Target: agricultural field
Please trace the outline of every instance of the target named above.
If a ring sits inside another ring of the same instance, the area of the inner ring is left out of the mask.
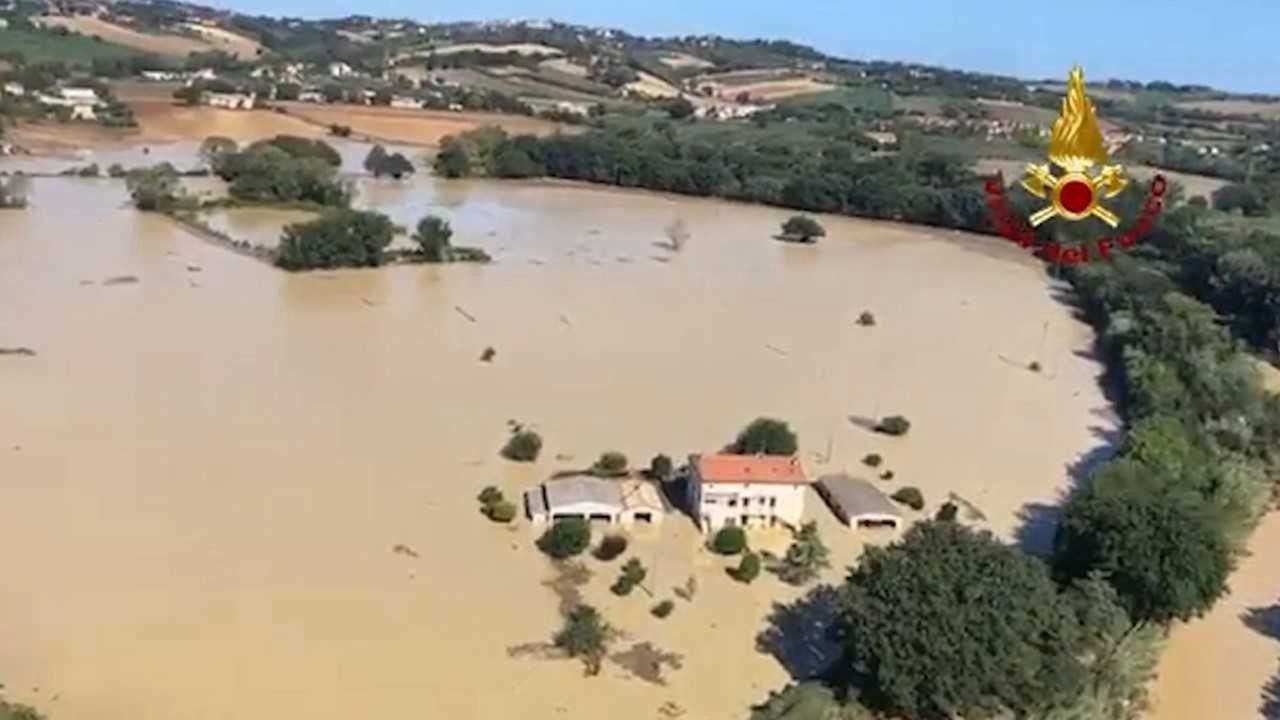
[[[234,43],[221,36],[217,39],[203,40],[182,35],[145,33],[97,18],[84,16],[65,17],[61,16],[42,16],[32,20],[43,27],[62,27],[85,36],[96,36],[106,41],[138,50],[159,55],[184,58],[193,52],[204,52],[218,50],[248,57],[256,56],[258,46],[245,38],[223,31],[228,36],[233,36],[239,40]]]
[[[714,67],[714,63],[705,60],[686,53],[676,52],[663,52],[658,57],[658,61],[667,66],[676,70],[695,69],[705,69]]]
[[[1280,119],[1280,102],[1263,102],[1247,100],[1205,100],[1201,101],[1176,103],[1176,107],[1218,113],[1235,116],[1255,116],[1269,120]]]
[[[461,44],[449,45],[428,50],[421,50],[415,51],[415,55],[422,56],[432,53],[438,56],[467,52],[476,52],[496,54],[503,54],[514,52],[520,55],[549,55],[558,56],[563,55],[563,51],[554,47],[533,43],[494,44],[490,43],[463,43]]]
[[[0,49],[19,52],[30,62],[61,61],[72,63],[89,63],[96,59],[111,60],[128,58],[139,54],[135,49],[116,43],[75,34],[63,35],[51,32],[14,29],[0,29]]]

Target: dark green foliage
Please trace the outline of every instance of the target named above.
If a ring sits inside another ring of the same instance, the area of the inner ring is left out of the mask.
[[[211,156],[210,164],[213,172],[230,183],[229,192],[236,199],[253,202],[273,203],[306,202],[335,207],[345,207],[350,203],[351,191],[349,187],[335,178],[335,167],[321,157],[325,153],[313,145],[301,145],[278,137],[275,141],[264,141],[254,144],[240,152],[221,152]],[[296,156],[283,147],[302,154]]]
[[[674,611],[675,603],[669,599],[665,599],[654,606],[651,610],[651,614],[655,617],[660,619],[664,619],[667,617]]]
[[[790,684],[780,691],[771,691],[769,698],[763,703],[753,706],[749,720],[874,720],[873,715],[863,707],[851,702],[847,703],[838,698],[832,688],[816,679],[795,684]]]
[[[486,486],[477,497],[478,501],[487,506],[502,501],[504,497],[503,493],[495,486]]]
[[[322,140],[289,135],[278,135],[270,139],[259,141],[250,146],[251,148],[272,147],[278,148],[295,159],[305,159],[310,158],[319,160],[333,168],[338,168],[341,164],[341,155],[331,146]]]
[[[1217,189],[1212,193],[1214,209],[1229,212],[1238,210],[1247,216],[1267,215],[1268,209],[1265,195],[1257,188],[1240,184],[1230,184]]]
[[[664,481],[669,479],[673,473],[674,467],[672,459],[664,454],[658,454],[652,458],[649,469],[649,476],[653,479]]]
[[[720,529],[713,538],[711,546],[716,553],[724,555],[735,555],[744,551],[747,546],[745,531],[741,527],[729,526]]]
[[[451,258],[451,247],[450,243],[453,231],[448,221],[434,215],[429,215],[420,221],[413,239],[418,245],[422,256],[430,262],[448,262]]]
[[[628,460],[624,453],[614,451],[608,451],[603,453],[592,467],[592,473],[601,477],[617,477],[627,474]]]
[[[239,152],[239,147],[235,140],[221,136],[208,136],[201,144],[198,150],[198,157],[212,168],[223,155]]]
[[[869,467],[874,468],[878,467],[882,464],[883,460],[882,456],[876,453],[870,453],[863,458],[863,463]]]
[[[794,455],[798,450],[797,437],[786,422],[778,419],[761,417],[755,420],[742,430],[730,449],[733,453],[742,454]]]
[[[276,265],[289,271],[343,267],[367,267],[381,265],[386,247],[392,242],[395,230],[392,221],[382,213],[348,210],[334,210],[313,221],[286,226],[276,257]]]
[[[889,716],[920,718],[1031,716],[1072,701],[1080,694],[1087,674],[1082,659],[1086,645],[1074,604],[1061,595],[1041,562],[995,540],[988,532],[976,532],[956,523],[923,522],[910,529],[902,540],[886,548],[868,548],[841,591],[837,629],[853,672],[864,678],[864,699]],[[1081,602],[1092,614],[1094,606]]]
[[[941,506],[936,514],[935,519],[940,522],[952,522],[956,520],[959,511],[959,507],[955,502],[948,501]]]
[[[629,545],[626,537],[621,535],[608,535],[601,542],[594,552],[593,555],[596,559],[607,562],[615,559],[623,554]]]
[[[350,126],[339,124],[332,124],[329,128],[330,134],[336,137],[345,138],[350,137],[352,133],[352,130]]]
[[[591,533],[589,523],[583,519],[571,518],[555,522],[537,541],[537,546],[545,553],[555,559],[564,559],[578,555],[585,551],[590,544]]]
[[[864,311],[858,317],[857,324],[864,327],[871,327],[876,325],[876,318],[870,311]]]
[[[811,242],[818,238],[826,236],[826,231],[813,217],[797,215],[790,218],[782,224],[782,237],[803,242]]]
[[[17,703],[13,703],[0,699],[0,720],[45,720],[45,716],[33,708],[29,706]],[[4,687],[0,684],[0,688]]]
[[[107,173],[110,178],[124,178],[127,174],[125,169],[120,163],[114,163],[108,167]]]
[[[563,650],[571,657],[580,658],[586,667],[588,676],[599,674],[613,632],[594,607],[584,604],[574,607],[569,613],[561,630],[553,636],[553,645]]]
[[[896,436],[901,436],[907,434],[910,428],[910,423],[905,417],[899,416],[890,416],[882,419],[877,425],[876,430],[881,433]]]
[[[631,558],[622,566],[620,575],[610,589],[615,595],[622,596],[629,595],[632,589],[641,583],[647,575],[647,571],[637,558]]]
[[[678,97],[667,101],[664,105],[664,109],[672,119],[684,119],[690,117],[695,111],[695,106],[687,99],[683,97]]]
[[[411,162],[401,153],[388,154],[382,145],[375,145],[370,151],[364,162],[364,168],[376,178],[384,176],[389,176],[399,180],[414,173],[414,168]]]
[[[886,470],[880,474],[879,478],[886,481],[891,480],[895,477],[895,473],[891,470]]]
[[[762,562],[759,555],[755,552],[747,551],[742,557],[737,567],[728,569],[728,574],[734,579],[745,584],[750,584],[760,574]]]
[[[177,171],[169,163],[162,163],[148,168],[129,171],[126,176],[126,187],[135,205],[139,210],[163,212],[175,209],[187,203]]]
[[[543,442],[541,436],[533,430],[523,429],[516,429],[501,450],[502,457],[515,462],[535,462],[542,447]]]
[[[491,520],[498,523],[510,523],[516,516],[518,512],[517,506],[510,501],[502,500],[486,507],[484,511],[487,517]]]
[[[908,506],[917,511],[922,510],[925,504],[924,498],[922,493],[917,487],[907,486],[899,489],[892,494],[892,499],[900,503]]]
[[[816,523],[808,521],[795,534],[792,542],[782,559],[770,568],[782,581],[792,585],[802,585],[816,579],[822,570],[829,567],[829,551],[821,539]]]
[[[432,164],[436,174],[449,178],[459,178],[466,177],[471,174],[471,159],[468,152],[463,143],[454,138],[446,138],[441,142],[440,150]]]
[[[1065,578],[1077,578],[1098,570],[1106,575],[1134,620],[1166,622],[1176,618],[1186,620],[1204,613],[1226,590],[1227,577],[1233,565],[1233,554],[1222,527],[1223,518],[1193,490],[1172,484],[1158,469],[1124,458],[1104,466],[1066,507],[1055,540],[1054,566]]]

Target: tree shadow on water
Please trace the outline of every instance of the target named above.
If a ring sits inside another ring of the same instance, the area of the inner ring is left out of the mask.
[[[1042,556],[1050,554],[1062,506],[1068,496],[1081,487],[1098,466],[1113,456],[1124,437],[1122,430],[1117,427],[1092,426],[1089,430],[1099,442],[1066,466],[1068,486],[1064,494],[1053,504],[1038,502],[1027,503],[1018,512],[1019,525],[1015,532],[1015,542],[1025,553]]]
[[[1280,642],[1280,601],[1270,606],[1259,608],[1251,608],[1241,616],[1245,625],[1256,632],[1275,641]],[[1280,666],[1262,690],[1260,712],[1265,720],[1280,720]]]
[[[767,627],[756,638],[756,650],[774,656],[794,679],[801,680],[825,676],[843,652],[839,644],[830,631],[837,617],[837,590],[829,585],[822,585],[789,604],[775,603],[766,619]]]

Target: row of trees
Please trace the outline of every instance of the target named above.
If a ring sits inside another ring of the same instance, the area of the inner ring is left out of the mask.
[[[241,150],[233,140],[211,136],[202,145],[200,153],[214,173],[229,183],[228,193],[234,198],[248,202],[286,203],[303,202],[329,207],[346,208],[350,203],[353,191],[349,184],[337,179],[336,174],[342,158],[332,147],[320,140],[282,135],[253,143]]]
[[[389,217],[376,211],[359,211],[346,208],[335,208],[312,221],[286,226],[276,256],[276,265],[290,271],[347,267],[374,267],[384,264],[390,257],[388,249],[399,230]],[[488,255],[478,248],[454,247],[451,242],[453,232],[448,222],[436,216],[429,215],[420,221],[411,238],[418,247],[412,254],[400,254],[423,262],[484,262],[489,260]]]
[[[818,150],[767,140],[767,136],[744,132],[732,142],[712,143],[656,126],[646,127],[609,127],[574,136],[508,136],[498,128],[486,128],[445,139],[435,162],[436,173],[449,177],[480,175],[505,178],[554,177],[630,187],[759,202],[810,211],[839,213],[977,230],[989,227],[980,181],[962,160],[931,151],[905,151],[894,157],[868,157],[864,149],[850,141],[835,141]]]

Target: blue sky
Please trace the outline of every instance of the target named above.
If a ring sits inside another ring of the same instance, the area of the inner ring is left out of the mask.
[[[355,12],[376,16],[409,16],[422,21],[515,18],[544,18],[621,28],[637,34],[654,35],[718,33],[725,36],[788,39],[812,45],[827,52],[857,59],[907,60],[1035,78],[1064,77],[1072,61],[1081,62],[1089,79],[1119,78],[1205,84],[1229,90],[1280,93],[1280,0],[1108,0],[1068,0],[1054,3],[1029,0],[690,0],[437,0],[418,5],[390,0],[366,0],[355,5],[337,0],[217,0],[218,5],[243,12],[310,17],[342,16]],[[1054,7],[1072,8],[1075,19],[1050,14]]]

